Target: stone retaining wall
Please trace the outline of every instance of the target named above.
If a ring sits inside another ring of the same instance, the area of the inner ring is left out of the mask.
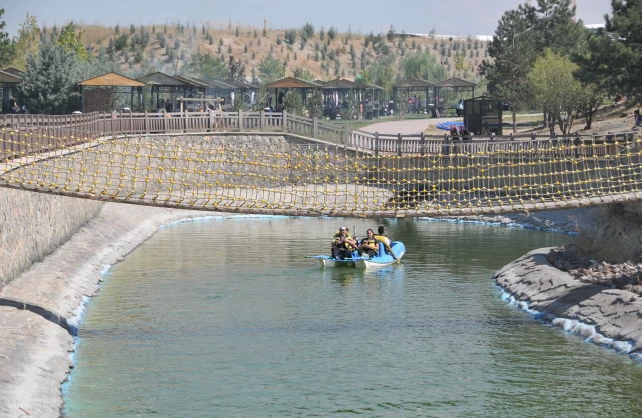
[[[0,188],[0,257],[0,289],[35,263],[41,261],[69,238],[91,219],[95,217],[103,203],[94,201],[34,193],[25,191]]]

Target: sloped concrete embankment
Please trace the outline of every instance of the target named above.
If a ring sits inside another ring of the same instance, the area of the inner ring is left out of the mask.
[[[74,341],[67,320],[75,315],[85,299],[95,293],[104,268],[119,261],[165,224],[184,218],[202,216],[206,213],[107,203],[102,205],[99,214],[78,232],[41,262],[37,262],[27,271],[4,286],[0,293],[0,324],[0,416],[23,417],[29,416],[46,417],[58,417],[63,403],[60,384],[65,380],[71,366],[69,354],[74,348]],[[25,230],[20,233],[21,240],[16,241],[24,248],[33,236],[30,231]],[[71,211],[79,199],[66,198],[60,205]],[[4,222],[19,222],[21,217],[11,217]],[[3,259],[11,254],[3,253]]]
[[[530,309],[541,313],[541,317],[564,329],[581,335],[593,342],[627,353],[635,358],[642,359],[642,301],[634,293],[597,284],[583,283],[574,279],[571,275],[552,266],[547,259],[550,247],[532,251],[509,264],[496,273],[495,278],[497,284]]]

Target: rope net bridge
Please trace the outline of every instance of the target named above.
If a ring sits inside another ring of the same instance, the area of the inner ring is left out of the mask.
[[[88,136],[79,138],[48,138],[28,132],[6,131],[1,137],[0,186],[59,195],[143,205],[254,214],[277,214],[307,216],[405,217],[467,215],[560,209],[642,199],[641,138],[633,135],[601,139],[561,139],[510,141],[434,141],[439,144],[422,144],[421,153],[383,152],[379,149],[361,148],[313,140],[290,134],[222,133],[155,135]]]

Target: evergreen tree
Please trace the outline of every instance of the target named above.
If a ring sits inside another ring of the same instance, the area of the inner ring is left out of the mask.
[[[192,62],[186,65],[186,69],[188,74],[200,79],[206,80],[219,79],[229,79],[229,69],[223,62],[209,54],[195,54],[192,58]]]
[[[80,95],[76,83],[80,81],[78,71],[81,66],[75,53],[66,50],[61,46],[48,41],[42,44],[38,53],[29,55],[26,60],[26,70],[22,77],[22,81],[18,86],[18,94],[20,99],[32,113],[51,114],[67,114],[80,108]]]
[[[285,97],[284,102],[284,108],[287,112],[302,116],[304,108],[301,94],[295,90],[289,90]]]
[[[306,109],[308,113],[308,117],[312,118],[316,117],[317,118],[322,118],[324,110],[323,97],[322,93],[318,90],[314,90],[312,94],[308,98],[306,106]]]
[[[642,30],[642,0],[631,0],[626,2],[620,1],[612,1],[612,16],[606,16],[605,29],[588,38],[588,51],[576,55],[573,59],[581,65],[578,74],[579,78],[586,83],[592,83],[602,87],[611,93],[622,93],[639,96],[642,92]]]

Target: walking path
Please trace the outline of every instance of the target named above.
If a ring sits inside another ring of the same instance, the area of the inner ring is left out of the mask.
[[[462,121],[463,118],[454,117],[452,118],[441,118],[419,119],[413,119],[376,123],[362,128],[359,130],[371,133],[377,132],[381,134],[391,134],[395,135],[399,133],[404,134],[420,133],[425,131],[426,128],[443,122],[449,122]]]

